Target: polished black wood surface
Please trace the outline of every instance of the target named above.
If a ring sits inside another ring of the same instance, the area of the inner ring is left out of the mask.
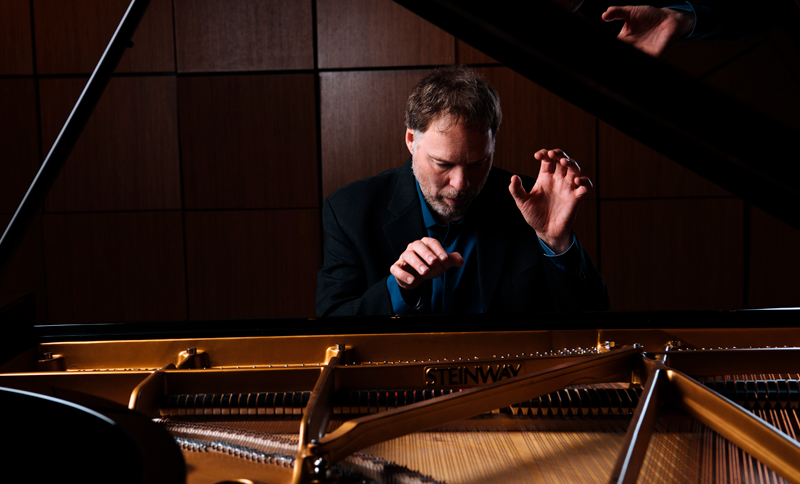
[[[563,10],[550,2],[540,2],[530,6],[530,16],[519,15],[518,6],[512,2],[500,2],[487,9],[483,2],[442,0],[395,0],[401,4],[544,87],[749,202],[768,211],[796,228],[800,228],[800,214],[792,208],[800,194],[800,189],[786,180],[800,176],[800,166],[795,162],[797,130],[738,103],[676,70],[599,32],[596,26]],[[760,161],[765,146],[770,146],[776,160],[768,166]],[[531,17],[548,19],[532,29],[529,21]],[[700,112],[703,116],[690,116],[691,112]]]
[[[293,336],[339,334],[399,334],[465,332],[506,331],[555,330],[590,331],[605,328],[621,329],[661,328],[667,330],[677,328],[714,328],[723,330],[727,328],[795,328],[800,311],[796,309],[777,310],[695,311],[637,312],[608,312],[576,314],[509,315],[501,317],[480,314],[451,316],[431,315],[400,317],[373,316],[338,318],[283,318],[230,320],[223,324],[216,320],[183,322],[179,321],[54,325],[38,325],[33,328],[39,342],[123,340],[139,339],[268,336]]]

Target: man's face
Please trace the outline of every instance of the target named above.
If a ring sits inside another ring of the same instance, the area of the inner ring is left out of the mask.
[[[413,159],[413,170],[424,197],[439,222],[449,222],[462,217],[485,183],[493,161],[494,143],[491,130],[481,131],[463,127],[461,123],[453,123],[451,117],[438,117],[423,134],[407,129],[406,142]]]

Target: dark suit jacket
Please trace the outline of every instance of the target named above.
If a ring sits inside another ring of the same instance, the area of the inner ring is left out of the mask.
[[[316,305],[318,316],[377,315],[391,315],[393,311],[386,282],[390,267],[406,249],[409,243],[427,236],[410,160],[402,166],[351,184],[331,194],[324,203],[322,215],[326,235],[322,267],[319,271]],[[604,280],[596,270],[584,250],[580,246],[580,262],[574,270],[568,273],[554,266],[544,255],[534,230],[527,225],[508,190],[511,174],[494,166],[490,172],[485,186],[469,209],[469,216],[478,225],[476,254],[482,307],[484,312],[520,313],[608,309],[608,298]],[[535,181],[523,176],[523,185],[529,190]]]

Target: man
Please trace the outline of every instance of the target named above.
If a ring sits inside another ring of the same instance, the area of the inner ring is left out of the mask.
[[[413,157],[401,167],[354,183],[334,192],[323,205],[323,222],[326,233],[323,265],[318,274],[317,313],[321,316],[387,314],[572,311],[608,308],[606,285],[571,231],[580,200],[587,195],[592,183],[580,174],[580,167],[561,150],[541,150],[533,156],[542,163],[536,184],[492,166],[496,135],[502,117],[497,93],[477,72],[459,65],[437,69],[419,82],[407,100],[405,142]]]

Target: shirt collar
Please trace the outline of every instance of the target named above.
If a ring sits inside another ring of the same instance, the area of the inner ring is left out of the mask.
[[[447,225],[442,225],[438,223],[432,214],[428,206],[420,187],[419,183],[415,178],[415,182],[417,191],[422,209],[422,213],[424,222],[426,228],[430,228],[436,226],[444,227]],[[451,222],[452,224],[461,225],[466,218],[466,214],[458,220]]]

